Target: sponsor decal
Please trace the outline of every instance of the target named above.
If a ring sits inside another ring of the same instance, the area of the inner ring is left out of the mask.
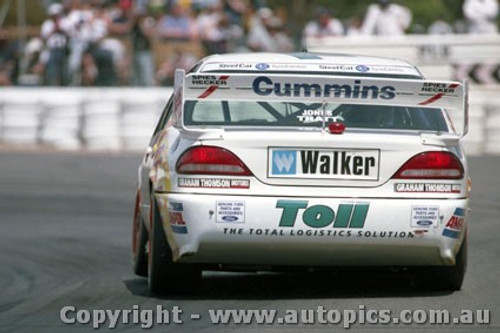
[[[458,84],[451,84],[447,87],[446,84],[434,83],[424,83],[424,85],[422,89],[422,92],[429,92],[434,93],[438,92],[436,94],[430,98],[418,104],[421,105],[426,105],[431,104],[439,100],[440,99],[445,95],[450,93],[454,93],[456,88],[460,85]]]
[[[256,228],[224,227],[220,229],[222,233],[228,235],[241,235],[277,237],[283,236],[292,237],[350,237],[373,238],[415,238],[414,233],[403,231],[380,231],[366,230],[364,227],[369,208],[369,202],[342,202],[335,208],[325,205],[309,205],[308,200],[278,200],[275,207],[282,210],[278,228]],[[304,225],[307,229],[298,229]]]
[[[329,71],[341,71],[339,72],[346,71],[350,71],[348,72],[354,71],[354,66],[350,65],[329,64],[328,64],[320,64],[319,67],[319,69]]]
[[[460,208],[456,208],[453,214],[453,215],[446,224],[442,234],[444,236],[452,238],[458,238],[463,228],[465,213],[464,209]]]
[[[412,206],[411,220],[410,224],[412,228],[426,228],[437,227],[439,222],[439,206]]]
[[[302,114],[298,115],[297,118],[300,122],[307,123],[322,122],[323,120],[323,115],[324,113],[325,122],[334,122],[340,120],[344,120],[340,118],[342,117],[334,116],[333,115],[333,110],[318,110],[306,109],[308,110],[303,110]]]
[[[411,67],[403,66],[396,66],[372,65],[368,66],[362,65],[356,66],[348,64],[322,63],[254,63],[207,63],[203,65],[201,72],[205,72],[226,70],[249,71],[249,72],[257,70],[262,71],[268,70],[275,71],[313,72],[335,72],[339,73],[346,72],[366,72],[367,70],[373,73],[393,73],[413,75],[418,75],[420,74]]]
[[[199,75],[201,76],[193,76],[192,79],[193,85],[199,84],[197,85],[200,85],[205,86],[210,85],[202,94],[197,97],[200,99],[206,98],[208,97],[220,87],[223,86],[227,86],[227,80],[230,78],[227,75],[218,77],[214,76],[205,76]],[[197,83],[195,84],[195,80]]]
[[[269,64],[265,63],[260,63],[256,65],[255,68],[259,70],[263,70],[261,71],[267,70],[270,66]]]
[[[302,211],[302,222],[307,226],[314,228],[323,228],[332,225],[333,228],[342,228],[359,229],[363,228],[369,208],[369,203],[341,203],[338,207],[336,212],[331,207],[324,205],[317,205],[309,206],[308,201],[296,200],[277,200],[276,208],[282,209],[282,213],[279,224],[280,227],[294,227],[300,211]]]
[[[304,70],[304,71],[309,69],[310,67],[309,65],[301,64],[291,64],[281,63],[277,63],[275,64],[270,64],[270,65],[269,69],[272,70],[296,70],[294,71],[300,70],[300,71]]]
[[[404,74],[402,73],[409,74],[417,75],[420,74],[413,69],[414,68],[408,67],[399,67],[373,66],[373,65],[369,67],[369,71],[371,72],[384,73],[399,73]]]
[[[246,63],[220,63],[222,64],[218,64],[218,69],[234,70],[235,69],[252,69],[252,64]]]
[[[453,94],[458,86],[458,84],[453,84],[449,85],[449,86],[444,83],[425,82],[422,87],[421,92],[428,93],[436,93]]]
[[[416,223],[417,225],[422,226],[431,226],[433,223],[433,221],[429,220],[418,220]]]
[[[353,80],[353,84],[336,84],[333,80],[331,84],[325,84],[321,85],[317,83],[299,83],[275,82],[270,78],[265,76],[261,76],[254,79],[252,86],[253,91],[258,95],[263,96],[268,96],[273,95],[281,97],[327,97],[353,99],[394,99],[396,96],[396,87],[388,85],[384,86],[370,85],[363,85],[361,80]]]
[[[216,201],[216,222],[221,223],[245,223],[245,201]]]
[[[239,179],[217,178],[178,178],[178,186],[184,188],[203,188],[226,189],[246,189],[250,188],[250,180],[246,179]]]
[[[370,71],[370,67],[363,65],[359,65],[355,67],[357,71],[362,72],[366,72]]]
[[[172,230],[174,233],[183,234],[187,234],[188,232],[186,223],[183,216],[184,209],[183,208],[183,203],[170,202],[168,203],[169,217],[170,223]]]
[[[395,183],[395,192],[406,193],[461,193],[461,184],[433,183]]]
[[[200,85],[205,86],[214,85],[223,86],[227,85],[227,77],[223,76],[219,77],[211,75],[193,75],[192,78],[192,85]]]
[[[274,150],[272,153],[272,175],[292,175],[296,174],[296,158],[297,152],[293,150]]]
[[[223,234],[228,235],[264,236],[273,237],[273,236],[278,237],[282,236],[291,237],[329,237],[352,238],[409,238],[420,237],[420,234],[416,236],[413,232],[397,231],[383,231],[355,230],[336,229],[332,230],[322,229],[294,230],[296,229],[285,230],[287,229],[255,228],[247,228],[225,227],[221,229]]]
[[[362,150],[356,151],[324,149],[319,150],[305,149],[301,150],[283,149],[271,149],[269,157],[269,177],[299,178],[312,179],[310,178],[325,179],[345,179],[378,180],[378,171],[379,150]]]

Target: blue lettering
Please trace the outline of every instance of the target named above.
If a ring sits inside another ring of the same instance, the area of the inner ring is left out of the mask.
[[[283,89],[281,89],[281,84],[279,83],[275,83],[275,86],[274,91],[277,96],[284,97],[290,97],[291,95],[291,84],[287,83],[285,83]]]
[[[364,99],[368,99],[369,95],[370,90],[371,92],[371,98],[374,99],[378,98],[378,96],[379,90],[377,86],[364,86],[362,91],[361,98]]]
[[[271,85],[273,84],[272,80],[267,77],[259,77],[254,80],[252,87],[255,93],[261,96],[266,96],[270,95],[273,91],[273,87],[267,88],[262,88],[260,87],[261,83],[268,84],[266,85]]]
[[[396,91],[395,87],[389,86],[384,86],[386,87],[382,87],[381,90],[380,98],[385,99],[392,99],[396,97],[396,95],[395,91]]]
[[[268,77],[262,76],[256,78],[253,82],[252,86],[253,90],[257,95],[264,96],[268,96],[272,94],[282,97],[312,97],[325,97],[361,99],[383,99],[387,100],[395,98],[397,94],[395,86],[387,86],[379,87],[374,85],[368,86],[363,86],[361,80],[355,80],[353,85],[326,84],[322,86],[318,84],[296,83],[292,85],[291,83],[274,82]]]

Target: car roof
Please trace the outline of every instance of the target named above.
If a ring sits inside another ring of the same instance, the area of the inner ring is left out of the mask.
[[[263,73],[288,74],[327,75],[339,75],[373,77],[384,77],[422,79],[422,75],[415,66],[405,61],[391,58],[341,54],[333,54],[301,52],[285,54],[273,53],[240,53],[213,55],[206,57],[195,67],[194,72],[199,73]]]

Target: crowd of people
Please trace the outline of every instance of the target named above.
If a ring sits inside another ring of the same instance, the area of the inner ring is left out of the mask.
[[[387,0],[376,0],[367,8],[364,16],[343,21],[335,17],[334,6],[317,8],[313,19],[304,26],[301,42],[297,42],[292,36],[286,9],[271,9],[265,6],[265,0],[46,0],[47,19],[41,24],[39,36],[32,38],[23,45],[18,42],[10,42],[0,35],[0,85],[12,84],[62,86],[111,86],[130,85],[139,86],[168,85],[172,83],[174,69],[178,67],[189,69],[204,55],[216,53],[237,52],[290,52],[306,46],[307,39],[337,36],[390,35],[401,35],[407,33],[412,25],[412,12],[406,7]],[[427,28],[429,34],[457,33],[494,33],[498,31],[497,18],[499,10],[497,0],[464,0],[463,11],[466,24],[450,24],[442,18]]]

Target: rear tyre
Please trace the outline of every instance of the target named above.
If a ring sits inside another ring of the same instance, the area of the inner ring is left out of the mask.
[[[133,232],[132,259],[133,271],[136,275],[146,277],[148,274],[148,260],[146,252],[146,245],[148,240],[148,236],[147,232],[139,206],[139,203],[137,203],[135,215],[134,219]]]
[[[199,266],[194,264],[181,264],[172,262],[172,253],[165,235],[162,224],[159,209],[153,194],[151,199],[152,211],[152,228],[150,241],[148,282],[151,292],[155,294],[187,294],[195,292],[201,286],[201,270]]]
[[[456,264],[452,266],[426,267],[421,270],[417,276],[417,284],[423,288],[428,290],[441,291],[456,291],[461,289],[466,272],[468,251],[467,231],[462,244],[456,258]]]

